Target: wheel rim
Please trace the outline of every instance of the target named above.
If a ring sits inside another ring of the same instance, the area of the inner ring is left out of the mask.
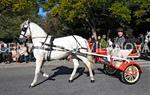
[[[137,81],[138,80],[140,75],[139,70],[137,67],[138,66],[130,65],[132,66],[128,66],[125,71],[124,76],[125,80],[129,83],[133,83]]]
[[[113,74],[117,71],[117,70],[111,66],[106,65],[105,68],[105,70],[108,72],[106,73]]]

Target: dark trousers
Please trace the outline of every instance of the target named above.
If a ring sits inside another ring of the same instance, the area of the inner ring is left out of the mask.
[[[28,63],[29,61],[29,56],[27,55],[26,57],[25,55],[21,55],[19,59],[21,61],[19,62],[24,62]]]

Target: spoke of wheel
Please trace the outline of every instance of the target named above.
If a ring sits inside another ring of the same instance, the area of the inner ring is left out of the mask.
[[[132,81],[134,79],[133,75],[129,73],[130,74],[125,75],[127,76],[126,79],[130,81]]]
[[[133,77],[132,72],[131,74],[129,69],[130,69],[129,67],[125,73],[127,77],[128,76],[126,79],[130,81],[132,81]]]
[[[134,66],[132,64],[132,76],[134,73]]]

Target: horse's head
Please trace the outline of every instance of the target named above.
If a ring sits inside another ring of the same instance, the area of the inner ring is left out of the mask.
[[[21,28],[21,33],[19,38],[22,42],[26,42],[27,40],[31,35],[30,25],[30,21],[28,20],[23,23],[21,25],[20,30]]]

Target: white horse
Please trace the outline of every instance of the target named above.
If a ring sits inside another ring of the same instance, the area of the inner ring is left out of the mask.
[[[32,39],[33,44],[34,48],[33,53],[36,60],[36,64],[35,75],[33,81],[30,85],[30,87],[34,87],[37,81],[38,75],[40,73],[45,77],[49,78],[49,75],[45,73],[40,69],[42,69],[43,61],[44,60],[46,60],[50,58],[51,60],[55,59],[59,59],[66,58],[70,55],[74,56],[72,58],[74,64],[74,68],[71,75],[69,79],[69,82],[72,82],[75,74],[79,65],[78,59],[79,59],[84,62],[87,67],[89,71],[91,82],[95,82],[91,67],[91,64],[86,55],[85,55],[78,53],[78,49],[83,48],[87,51],[89,52],[90,51],[87,40],[79,36],[73,35],[75,36],[70,36],[58,38],[55,38],[52,43],[52,37],[47,35],[43,29],[41,27],[34,23],[27,20],[21,26],[21,30],[20,39],[22,38],[26,38],[31,37]]]

